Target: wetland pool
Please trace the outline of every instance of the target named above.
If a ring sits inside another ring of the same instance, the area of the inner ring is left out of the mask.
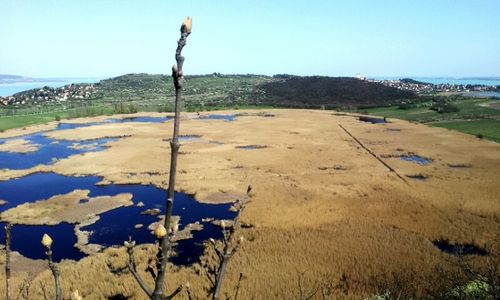
[[[141,213],[148,209],[157,208],[164,212],[167,192],[163,189],[150,185],[131,184],[121,185],[96,185],[102,179],[95,176],[87,176],[79,177],[65,176],[54,173],[38,173],[15,179],[0,182],[0,199],[7,200],[6,204],[0,207],[0,212],[24,203],[49,198],[55,195],[65,194],[77,189],[85,189],[90,191],[89,197],[103,196],[107,195],[111,196],[123,193],[132,193],[134,205],[130,206],[117,208],[100,214],[100,219],[93,224],[81,227],[81,230],[91,232],[89,243],[99,244],[106,247],[123,245],[123,241],[127,240],[130,235],[138,244],[147,243],[154,243],[155,239],[147,227],[152,223],[158,221],[158,217]],[[178,255],[171,260],[175,263],[181,265],[189,264],[196,261],[203,251],[203,242],[209,238],[221,238],[221,228],[210,223],[202,223],[202,219],[210,218],[221,219],[231,219],[235,216],[234,212],[229,211],[231,204],[205,204],[197,202],[193,197],[183,193],[176,193],[173,211],[173,215],[180,216],[180,229],[191,223],[200,222],[203,226],[203,230],[192,232],[194,238],[179,241],[176,250]],[[17,251],[28,258],[39,259],[44,259],[45,255],[40,243],[41,238],[44,233],[48,234],[54,239],[53,250],[54,259],[58,261],[64,258],[78,260],[86,255],[72,246],[76,243],[76,238],[72,224],[62,223],[54,226],[13,225],[12,234],[12,250]],[[4,230],[0,234],[0,239],[4,242]],[[142,228],[135,228],[135,224],[144,224]],[[137,202],[142,202],[145,206],[137,207]]]
[[[89,197],[104,196],[112,196],[123,193],[132,193],[134,205],[126,207],[121,207],[99,214],[99,219],[94,223],[80,228],[80,230],[90,232],[89,243],[101,245],[105,247],[120,246],[130,236],[139,244],[156,242],[148,228],[150,224],[159,221],[158,217],[141,213],[149,209],[165,210],[166,190],[150,185],[132,184],[118,185],[114,184],[96,185],[102,178],[95,176],[66,176],[50,172],[48,173],[37,173],[6,181],[0,181],[0,199],[7,202],[0,207],[0,212],[10,209],[24,203],[47,199],[56,195],[66,194],[78,189],[90,190]],[[185,225],[198,222],[203,226],[203,230],[190,232],[194,238],[178,241],[175,248],[177,255],[170,260],[179,265],[186,265],[195,262],[203,252],[203,242],[211,237],[217,239],[222,237],[221,227],[202,221],[204,219],[233,219],[236,213],[230,211],[231,204],[206,204],[197,202],[192,196],[182,193],[176,193],[173,214],[180,217],[179,226],[181,231]],[[65,159],[72,155],[105,150],[107,143],[118,139],[116,138],[106,138],[74,142],[75,141],[57,140],[46,137],[44,131],[11,138],[0,139],[1,144],[13,139],[22,139],[37,146],[36,151],[21,153],[0,151],[0,169],[26,169],[41,164],[50,164],[60,159]],[[53,238],[53,256],[55,261],[66,259],[79,260],[86,255],[73,246],[77,241],[74,229],[75,224],[61,223],[55,226],[14,224],[12,230],[12,249],[31,259],[46,259],[45,252],[40,243],[41,238],[45,232]],[[170,117],[127,117],[123,118],[109,118],[102,122],[80,123],[61,123],[52,131],[65,130],[115,123],[137,122],[160,123],[173,119]],[[202,118],[214,120],[234,121],[235,115],[221,115],[213,114]],[[188,141],[196,141],[202,137],[195,135],[179,137]],[[5,242],[5,231],[0,229],[0,242]],[[145,205],[140,207],[136,205],[139,201]],[[81,203],[87,201],[82,198]],[[136,228],[139,223],[142,227]]]

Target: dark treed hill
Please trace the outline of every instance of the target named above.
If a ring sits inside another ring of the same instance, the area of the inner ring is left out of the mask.
[[[383,85],[379,83],[372,82],[346,77],[328,77],[318,76],[304,77],[279,75],[274,77],[278,79],[258,86],[263,92],[260,103],[278,106],[312,108],[322,107],[329,108],[333,108],[345,106],[363,107],[382,106],[391,105],[399,102],[404,99],[412,99],[417,97],[413,92],[405,91]]]

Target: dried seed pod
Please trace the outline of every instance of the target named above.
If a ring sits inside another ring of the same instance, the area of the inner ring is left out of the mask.
[[[83,298],[80,294],[78,290],[75,290],[71,295],[71,300],[83,300]]]
[[[50,248],[53,242],[53,241],[49,235],[48,234],[44,234],[42,238],[41,242],[44,247],[48,249]]]
[[[160,239],[166,236],[167,234],[166,228],[161,224],[159,224],[156,229],[155,228],[154,235],[159,239]]]
[[[181,28],[181,33],[191,33],[192,25],[192,21],[191,17],[187,16],[184,20],[182,25]]]

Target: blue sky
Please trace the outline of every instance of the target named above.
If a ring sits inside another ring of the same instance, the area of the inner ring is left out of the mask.
[[[239,73],[353,76],[357,73],[372,76],[500,76],[500,0],[414,0],[307,1],[221,1],[217,0],[195,1],[179,1],[157,0],[132,1],[90,0],[83,1],[59,0],[0,0],[0,74],[15,74],[37,77],[103,77],[135,72],[168,73],[174,61],[173,54],[179,34],[178,29],[185,15],[193,17],[193,32],[185,49],[185,70],[186,74],[227,73]]]

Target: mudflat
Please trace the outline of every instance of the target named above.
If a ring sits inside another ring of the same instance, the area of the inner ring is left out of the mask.
[[[241,220],[254,226],[240,232],[245,238],[242,248],[231,260],[223,290],[232,292],[241,271],[245,276],[240,289],[241,299],[293,298],[298,295],[297,279],[301,277],[303,287],[311,289],[320,284],[330,283],[340,287],[335,290],[336,297],[358,299],[374,292],[377,279],[390,273],[413,278],[416,285],[423,288],[437,278],[436,267],[449,268],[451,256],[435,247],[433,241],[440,240],[486,247],[498,238],[500,230],[500,177],[500,145],[453,131],[392,119],[388,123],[374,124],[359,121],[356,115],[310,110],[267,110],[267,117],[250,110],[233,121],[201,118],[196,114],[182,113],[181,134],[201,137],[191,141],[181,141],[177,190],[194,195],[200,202],[215,202],[218,194],[223,203],[228,195],[244,198],[248,185],[252,185],[251,200]],[[113,123],[45,133],[52,138],[78,141],[109,137],[121,137],[107,144],[107,150],[76,155],[49,165],[41,165],[30,169],[0,171],[0,181],[36,172],[54,172],[66,175],[97,175],[103,177],[103,183],[142,183],[167,188],[172,121],[162,123]],[[131,275],[108,271],[126,264],[124,248],[106,250],[77,262],[61,262],[64,298],[77,288],[87,298],[103,298],[119,294],[139,299],[146,299]],[[208,281],[197,273],[198,265],[180,268],[170,266],[172,274],[167,275],[167,290],[174,290],[178,283],[189,281],[195,294],[202,298]],[[52,281],[48,270],[33,276],[30,295],[43,295],[39,282],[48,284]],[[146,266],[148,257],[154,252],[153,246],[142,246],[137,253],[137,260]],[[415,156],[429,160],[425,165],[400,158]],[[220,111],[216,114],[238,114],[244,111]],[[25,273],[19,273],[16,284],[21,285]],[[76,122],[96,122],[93,117]],[[260,145],[249,150],[241,146]]]

